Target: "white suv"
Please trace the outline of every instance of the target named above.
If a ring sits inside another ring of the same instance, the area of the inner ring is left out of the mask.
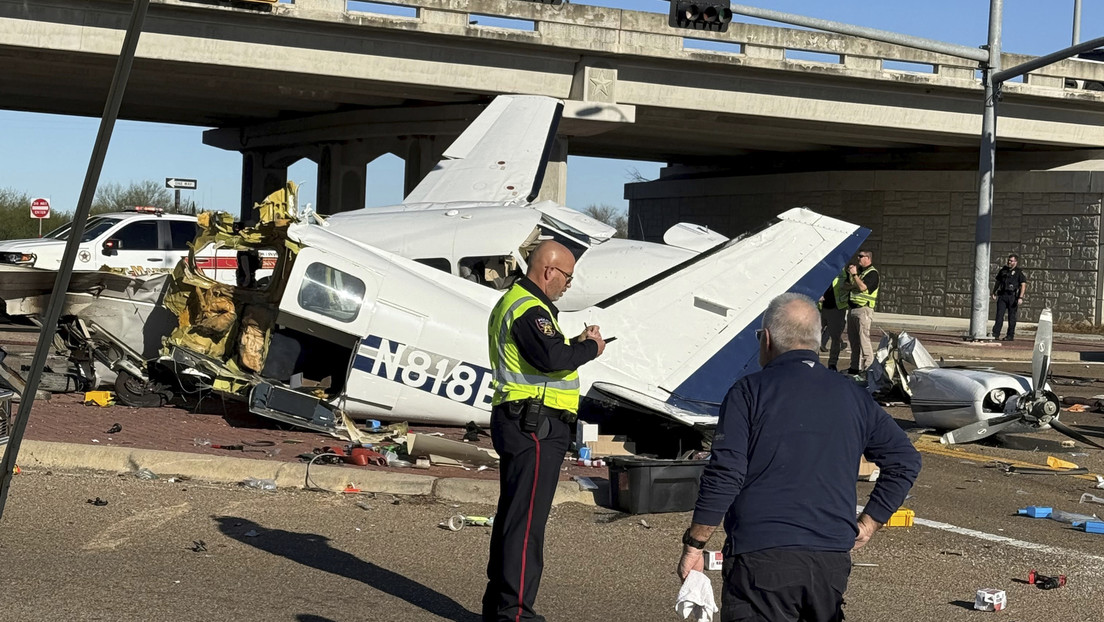
[[[155,208],[137,208],[133,211],[96,214],[88,219],[75,262],[74,270],[93,271],[105,266],[124,270],[129,276],[142,276],[171,271],[181,259],[188,256],[188,245],[197,235],[196,216],[164,213]],[[51,270],[59,270],[71,224],[66,224],[41,238],[0,241],[0,264],[12,264]],[[207,276],[228,284],[236,284],[237,251],[209,246],[196,253],[197,267]],[[257,277],[270,273],[276,259],[263,252]]]

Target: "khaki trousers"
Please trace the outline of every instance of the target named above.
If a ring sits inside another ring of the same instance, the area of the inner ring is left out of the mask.
[[[849,310],[848,319],[848,333],[851,350],[850,369],[864,370],[874,361],[874,351],[870,339],[870,334],[874,310],[870,307],[858,307]]]

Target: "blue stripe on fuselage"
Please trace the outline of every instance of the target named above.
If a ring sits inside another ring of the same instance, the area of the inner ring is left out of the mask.
[[[758,362],[758,343],[755,337],[755,330],[761,326],[762,318],[762,313],[746,326],[703,365],[678,386],[667,401],[674,404],[684,400],[691,400],[715,403],[720,403],[736,380],[760,369]],[[827,255],[795,283],[788,291],[803,294],[816,301],[832,281],[840,272],[870,233],[869,229],[860,227]]]

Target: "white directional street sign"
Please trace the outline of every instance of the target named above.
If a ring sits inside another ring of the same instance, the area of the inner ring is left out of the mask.
[[[165,182],[166,188],[183,189],[197,189],[197,179],[166,178]]]

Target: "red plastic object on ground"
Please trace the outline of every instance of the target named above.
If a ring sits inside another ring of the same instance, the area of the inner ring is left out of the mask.
[[[1043,575],[1038,573],[1033,569],[1029,573],[1028,582],[1035,585],[1041,589],[1055,589],[1066,584],[1066,575],[1059,575],[1055,577]]]

